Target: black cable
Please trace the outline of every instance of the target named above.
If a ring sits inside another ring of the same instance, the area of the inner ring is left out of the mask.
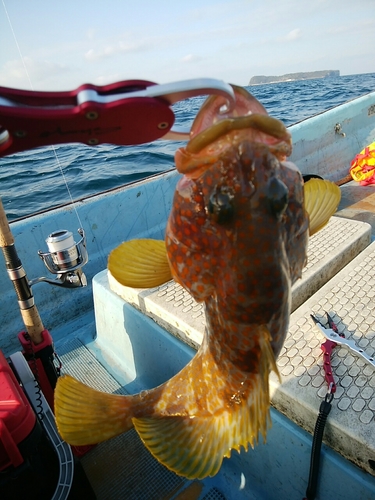
[[[329,392],[321,403],[314,431],[311,456],[309,479],[308,486],[306,492],[306,500],[314,500],[316,495],[318,481],[320,460],[321,448],[325,425],[326,421],[331,409],[331,402],[333,398],[333,394]]]

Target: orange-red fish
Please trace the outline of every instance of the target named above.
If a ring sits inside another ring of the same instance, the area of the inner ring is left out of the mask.
[[[294,165],[285,161],[291,150],[291,137],[281,122],[268,116],[262,105],[243,89],[235,88],[236,104],[233,110],[228,110],[223,97],[210,97],[203,106],[193,125],[189,144],[176,152],[176,167],[183,175],[177,186],[166,232],[166,246],[169,264],[173,278],[189,291],[196,300],[205,302],[207,325],[202,345],[190,363],[171,379],[159,387],[136,395],[122,396],[101,393],[82,384],[69,376],[61,377],[57,384],[55,402],[57,424],[62,437],[74,446],[99,442],[119,434],[134,426],[146,446],[157,459],[173,471],[189,478],[203,478],[217,473],[224,457],[229,457],[232,449],[247,448],[257,442],[259,433],[265,438],[269,414],[269,373],[271,369],[277,371],[276,360],[285,338],[289,320],[292,284],[299,278],[305,264],[309,231],[309,217],[304,205],[304,188],[301,174]],[[319,207],[310,224],[310,233],[324,225],[335,210],[339,200],[339,189],[326,181],[317,181],[310,190],[309,203]],[[153,246],[155,242],[145,240],[123,248],[110,257],[109,270],[124,285],[145,286],[143,264],[127,258],[128,268],[118,257],[123,250],[133,255],[135,245]],[[158,274],[157,256],[153,276]]]

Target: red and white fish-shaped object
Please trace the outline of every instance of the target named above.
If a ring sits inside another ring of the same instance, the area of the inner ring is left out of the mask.
[[[138,240],[124,243],[110,254],[108,267],[113,276],[123,285],[136,287],[157,286],[172,276],[198,301],[205,301],[207,326],[202,345],[190,363],[171,379],[160,386],[136,395],[123,396],[101,393],[68,376],[59,378],[55,394],[55,406],[57,425],[63,439],[74,445],[92,444],[108,439],[134,427],[151,453],[168,468],[188,478],[203,478],[217,473],[224,457],[229,457],[232,449],[248,448],[258,442],[259,432],[265,439],[269,415],[269,373],[271,369],[277,372],[276,361],[288,329],[292,285],[301,275],[306,259],[308,236],[324,225],[335,211],[340,199],[340,189],[330,182],[315,179],[304,185],[298,168],[284,159],[291,153],[291,137],[281,122],[268,116],[262,105],[243,89],[234,86],[236,101],[235,109],[227,110],[224,96],[209,97],[194,121],[188,145],[176,152],[176,167],[183,175],[177,186],[164,242],[151,240]]]

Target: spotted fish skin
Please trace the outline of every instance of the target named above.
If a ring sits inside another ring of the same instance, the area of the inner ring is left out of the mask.
[[[262,325],[267,327],[271,334],[271,342],[275,357],[279,353],[286,334],[290,312],[291,286],[300,276],[306,261],[308,234],[308,217],[303,207],[303,186],[300,172],[291,164],[279,162],[263,144],[242,141],[237,145],[231,147],[197,179],[185,177],[178,183],[167,228],[166,246],[174,279],[189,291],[197,301],[204,301],[206,305],[207,333],[210,344],[215,345],[216,358],[228,357],[233,358],[240,352],[248,372],[257,368],[251,363],[254,340],[249,332],[249,324],[253,330]],[[287,189],[287,207],[281,215],[275,214],[270,207],[268,188],[274,178],[283,183]],[[220,191],[225,194],[231,205],[231,216],[221,224],[210,207]],[[250,350],[249,357],[244,353]]]
[[[170,470],[191,479],[212,476],[218,472],[224,457],[230,457],[231,450],[256,444],[260,433],[265,439],[269,418],[269,371],[277,371],[276,360],[286,336],[290,311],[292,285],[300,276],[306,261],[309,226],[309,218],[304,207],[304,193],[302,176],[293,164],[284,160],[291,150],[290,135],[282,123],[269,117],[263,107],[243,89],[235,88],[236,104],[234,109],[225,111],[225,99],[221,97],[209,98],[194,122],[189,143],[175,153],[176,167],[183,175],[177,185],[166,231],[166,248],[172,275],[199,302],[205,302],[206,327],[202,343],[194,358],[177,374],[159,387],[131,396],[121,396],[101,393],[67,376],[58,381],[55,396],[56,420],[60,434],[70,444],[81,445],[99,442],[124,432],[133,426],[151,453]]]

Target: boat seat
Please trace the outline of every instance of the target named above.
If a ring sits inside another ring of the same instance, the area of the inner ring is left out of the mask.
[[[292,287],[292,312],[296,309],[347,264],[371,242],[371,227],[366,223],[336,217],[332,217],[328,225],[322,230],[310,238],[307,264],[303,271],[302,278]],[[111,289],[127,302],[133,305],[152,318],[159,324],[173,334],[196,349],[198,348],[201,342],[205,324],[203,304],[196,303],[189,293],[176,283],[172,281],[157,288],[143,290],[122,286],[109,274],[109,284]]]
[[[332,316],[340,333],[351,339],[370,356],[374,356],[375,348],[375,319],[374,312],[375,290],[375,242],[373,242],[332,279],[321,288],[291,315],[289,332],[277,362],[282,380],[281,385],[275,375],[271,374],[272,399],[273,405],[292,420],[304,426],[309,432],[313,432],[320,403],[327,394],[327,386],[324,376],[321,346],[325,339],[311,319],[310,313],[324,322],[326,311]],[[375,476],[375,369],[345,347],[336,346],[331,357],[334,379],[337,386],[325,432],[325,442],[339,453],[371,474]]]

